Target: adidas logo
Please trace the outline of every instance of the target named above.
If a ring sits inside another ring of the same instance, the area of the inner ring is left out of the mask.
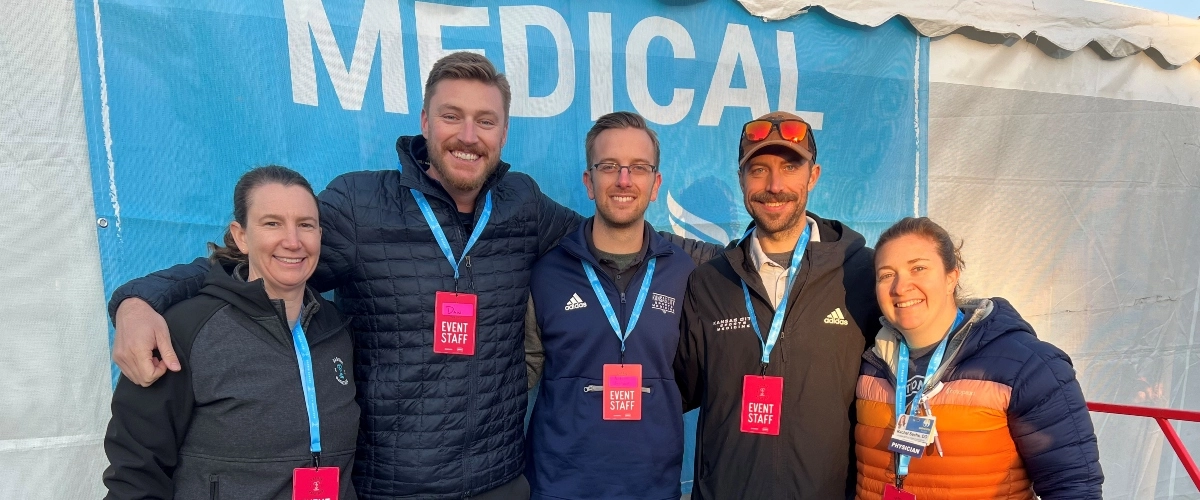
[[[847,326],[848,322],[845,318],[840,308],[836,308],[833,312],[829,313],[824,320],[824,323],[829,324],[834,324],[843,326]]]
[[[587,307],[587,304],[575,292],[569,300],[564,309],[564,310],[568,311],[576,309],[583,308]]]

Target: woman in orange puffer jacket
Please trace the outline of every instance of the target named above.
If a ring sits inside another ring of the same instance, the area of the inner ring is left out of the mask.
[[[1052,345],[1037,339],[1031,326],[1002,298],[959,301],[956,291],[963,263],[947,232],[928,218],[906,218],[882,233],[875,253],[876,293],[884,317],[874,348],[865,353],[856,393],[857,425],[855,431],[857,470],[857,499],[1034,499],[1100,499],[1103,479],[1095,434],[1083,395],[1068,356]],[[897,379],[906,381],[899,395],[895,389]],[[906,424],[897,432],[896,423]]]

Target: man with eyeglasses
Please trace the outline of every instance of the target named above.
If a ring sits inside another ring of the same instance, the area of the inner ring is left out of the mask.
[[[841,223],[806,212],[807,199],[822,173],[809,124],[794,114],[775,111],[744,125],[740,141],[738,175],[746,209],[754,221],[745,235],[716,258],[698,267],[688,282],[683,307],[683,331],[674,366],[686,410],[700,407],[693,499],[755,498],[760,499],[841,499],[853,492],[852,425],[855,387],[862,354],[878,330],[880,314],[874,296],[873,253],[862,236]]]
[[[596,213],[540,260],[533,268],[526,346],[530,386],[536,385],[540,371],[541,385],[529,424],[526,473],[533,499],[678,499],[683,446],[682,402],[671,366],[679,340],[679,315],[686,281],[695,264],[685,251],[654,231],[643,216],[650,202],[656,199],[661,182],[658,139],[639,114],[618,111],[599,118],[585,138],[588,166],[582,176],[589,198],[595,200]]]

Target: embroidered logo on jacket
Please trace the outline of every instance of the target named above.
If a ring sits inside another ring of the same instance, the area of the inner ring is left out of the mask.
[[[564,309],[564,310],[569,311],[576,309],[583,308],[587,307],[587,304],[575,292],[569,300]]]
[[[739,329],[750,328],[749,316],[744,317],[724,319],[713,321],[712,324],[716,332]]]
[[[652,302],[651,307],[654,309],[659,310],[667,314],[675,314],[675,305],[676,299],[672,297],[656,293],[652,293],[651,296]]]
[[[334,370],[336,375],[336,379],[340,384],[344,385],[348,385],[348,379],[347,379],[343,361],[338,356],[332,359],[334,366]]]
[[[848,322],[845,318],[840,308],[836,308],[833,312],[829,313],[824,320],[824,323],[828,324],[832,324],[844,326],[848,326]]]

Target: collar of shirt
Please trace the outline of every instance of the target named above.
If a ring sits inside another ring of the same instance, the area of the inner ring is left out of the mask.
[[[764,266],[785,269],[785,266],[782,266],[770,259],[759,244],[756,227],[749,242],[750,257],[755,268],[761,272]],[[820,243],[820,238],[819,229],[816,222],[813,218],[805,216],[810,229],[810,243]]]
[[[627,269],[617,269],[613,261],[599,258],[600,254],[594,243],[592,233],[594,225],[594,216],[584,222],[585,226],[584,233],[587,246],[590,253],[595,256],[600,264],[601,270],[617,283],[619,291],[624,291],[629,281],[629,273],[623,273],[623,271],[636,269],[646,257],[653,228],[648,222],[644,222],[642,247],[635,258],[631,261]]]

